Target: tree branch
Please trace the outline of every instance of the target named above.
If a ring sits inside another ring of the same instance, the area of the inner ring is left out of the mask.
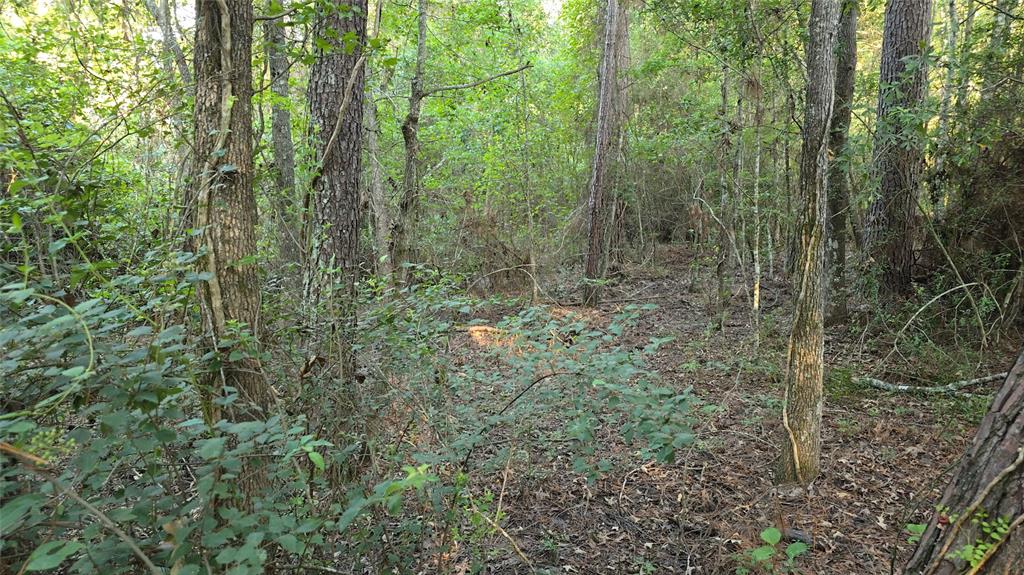
[[[472,88],[499,78],[511,75],[516,74],[532,67],[531,63],[528,62],[515,69],[496,74],[486,78],[462,84],[452,85],[430,89],[423,92],[422,97],[429,97],[439,92],[466,89]]]

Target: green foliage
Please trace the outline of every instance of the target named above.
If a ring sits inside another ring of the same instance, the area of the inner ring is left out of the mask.
[[[741,564],[734,572],[738,575],[750,575],[756,573],[774,574],[779,573],[796,573],[796,560],[811,549],[807,544],[800,541],[796,541],[789,544],[783,549],[779,548],[782,538],[782,534],[776,527],[770,527],[763,530],[760,534],[760,538],[764,545],[744,552],[737,558]]]

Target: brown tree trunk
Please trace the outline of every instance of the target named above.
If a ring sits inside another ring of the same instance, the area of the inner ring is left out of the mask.
[[[392,266],[400,266],[408,261],[410,244],[409,234],[416,223],[420,196],[419,152],[420,148],[418,134],[421,106],[426,93],[423,83],[423,77],[427,56],[426,36],[427,32],[428,6],[427,0],[418,0],[418,16],[417,53],[412,81],[407,114],[401,126],[401,130],[405,151],[405,160],[402,183],[402,195],[399,205],[399,210],[391,235],[391,254]]]
[[[824,359],[825,255],[824,234],[827,223],[826,196],[828,173],[828,134],[833,108],[836,73],[835,50],[841,0],[813,0],[808,24],[809,36],[807,47],[807,79],[800,173],[802,204],[800,223],[799,281],[787,359],[783,413],[784,436],[778,479],[781,484],[809,485],[818,474],[820,461],[820,425],[822,412]]]
[[[847,219],[850,206],[849,161],[847,146],[848,134],[851,121],[856,65],[858,0],[844,0],[840,20],[837,53],[834,109],[829,138],[829,152],[832,159],[829,168],[828,191],[828,259],[831,272],[829,293],[830,305],[828,316],[830,324],[844,321],[848,314],[845,272]]]
[[[931,26],[932,0],[889,0],[885,16],[875,138],[874,167],[879,183],[878,195],[871,206],[865,239],[868,252],[881,271],[881,289],[888,294],[906,294],[911,290],[911,274],[917,200],[923,167],[924,143],[919,135],[920,129],[902,118],[907,110],[915,110],[922,104],[926,91],[927,67],[922,58],[929,42]]]
[[[618,136],[614,131],[616,123],[615,95],[617,91],[616,54],[617,25],[620,21],[618,0],[607,0],[605,8],[604,41],[598,76],[598,105],[595,135],[595,148],[588,194],[588,245],[584,276],[585,281],[583,301],[585,305],[597,305],[599,297],[599,287],[595,283],[603,277],[605,214],[605,200],[611,179],[611,168],[616,159],[611,154]]]
[[[719,115],[721,137],[717,154],[717,167],[719,175],[718,256],[716,267],[717,289],[717,312],[719,319],[720,329],[724,330],[727,317],[728,306],[732,295],[731,277],[734,264],[731,232],[732,228],[731,205],[729,198],[729,180],[727,170],[731,131],[729,127],[728,115],[728,68],[723,65],[720,86],[720,106]]]
[[[255,349],[244,349],[244,357],[235,361],[228,360],[230,350],[221,348],[221,341],[237,338],[233,325],[240,324],[258,340],[261,327],[258,322],[260,297],[256,261],[256,205],[253,189],[251,48],[253,17],[251,2],[244,0],[197,0],[194,65],[196,82],[193,143],[199,169],[194,177],[195,228],[203,231],[197,246],[205,251],[198,267],[210,278],[198,287],[204,330],[213,347],[221,352],[221,365],[216,375],[212,375],[211,388],[219,391],[224,386],[233,387],[240,397],[227,408],[226,417],[233,421],[265,419],[273,402],[272,391],[264,378]],[[251,495],[264,484],[265,474],[255,461],[243,471],[240,481],[244,492]],[[212,421],[221,418],[217,408],[211,407],[208,416]]]
[[[299,263],[302,257],[296,218],[287,209],[295,202],[295,164],[291,125],[289,78],[289,65],[286,54],[287,43],[282,18],[264,21],[264,31],[271,90],[274,97],[271,104],[272,122],[271,138],[273,150],[275,191],[272,203],[278,220],[275,227],[278,231],[278,244],[279,256],[283,263]]]
[[[972,443],[943,494],[938,509],[931,519],[905,571],[908,575],[951,575],[963,573],[978,573],[1011,575],[1018,574],[1024,564],[1024,352],[1022,352],[997,394]],[[973,566],[961,558],[951,556],[963,551],[970,544],[979,552]],[[997,530],[996,536],[984,533],[979,525],[980,521],[1003,522],[1004,529]],[[978,542],[988,544],[983,549]]]
[[[364,79],[362,49],[365,42],[367,0],[359,0],[351,5],[351,10],[342,10],[348,3],[331,3],[317,18],[314,34],[330,46],[326,49],[318,49],[310,74],[308,99],[317,169],[311,184],[309,203],[305,287],[306,303],[312,313],[338,322],[334,335],[339,343],[335,359],[342,377],[350,376],[352,367],[347,334],[354,319],[353,303],[361,217],[360,186]],[[353,38],[348,46],[342,38]]]

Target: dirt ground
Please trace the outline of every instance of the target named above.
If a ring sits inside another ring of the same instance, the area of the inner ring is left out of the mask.
[[[492,537],[493,554],[485,573],[629,573],[732,574],[738,566],[737,555],[761,545],[757,534],[773,525],[784,533],[783,541],[804,540],[812,550],[797,560],[795,572],[805,574],[887,574],[895,558],[896,573],[912,551],[905,525],[923,521],[974,431],[974,416],[953,410],[945,402],[909,395],[896,395],[849,385],[850,374],[868,373],[880,359],[864,343],[864,333],[847,325],[830,328],[826,338],[827,375],[821,474],[808,493],[796,496],[776,493],[771,475],[778,452],[782,387],[780,372],[788,335],[790,295],[784,282],[767,282],[763,287],[764,315],[759,353],[754,351],[754,333],[745,295],[738,284],[724,332],[710,328],[715,318],[709,309],[707,274],[713,270],[679,246],[661,246],[653,264],[625,271],[624,279],[607,291],[597,316],[611,316],[625,300],[658,304],[627,337],[674,336],[674,341],[661,347],[652,361],[666,383],[679,390],[692,386],[696,395],[718,409],[697,417],[696,442],[668,465],[644,461],[612,434],[600,438],[601,450],[610,449],[616,468],[591,485],[573,471],[570,457],[547,460],[546,474],[523,474],[513,465],[494,476],[491,490],[503,492],[505,533]],[[1004,358],[996,353],[989,368],[997,371]]]

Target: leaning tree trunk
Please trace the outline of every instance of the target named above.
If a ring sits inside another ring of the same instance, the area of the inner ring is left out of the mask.
[[[199,300],[204,331],[212,348],[220,351],[220,367],[210,375],[209,388],[219,391],[223,385],[236,389],[239,397],[226,410],[226,417],[233,421],[265,420],[273,401],[272,392],[261,371],[257,350],[245,349],[241,359],[232,360],[221,342],[238,339],[236,323],[251,331],[255,341],[259,341],[259,292],[256,231],[257,210],[253,189],[251,44],[253,18],[252,3],[246,0],[197,0],[194,64],[196,82],[193,143],[199,170],[194,174],[193,193],[195,204],[194,227],[203,233],[197,241],[203,252],[199,266],[209,279],[199,285]],[[254,459],[246,466],[239,480],[243,492],[251,496],[263,486],[266,478],[261,465]],[[220,420],[220,414],[211,397],[207,397],[208,419]]]
[[[324,41],[327,47],[318,51],[310,72],[308,99],[317,169],[311,184],[308,219],[308,252],[305,281],[306,304],[311,313],[332,322],[336,329],[321,335],[334,337],[336,347],[327,353],[338,367],[338,373],[343,379],[351,374],[352,364],[348,341],[354,318],[353,304],[361,218],[360,183],[364,78],[362,48],[365,41],[367,0],[355,0],[350,9],[342,11],[340,3],[325,6],[315,25],[315,37]],[[346,45],[345,39],[354,37],[354,47]]]
[[[904,294],[910,291],[918,191],[922,175],[924,142],[920,136],[920,127],[905,119],[907,110],[916,110],[922,103],[926,92],[927,68],[923,58],[929,42],[931,26],[932,0],[889,0],[885,14],[875,138],[874,167],[879,183],[878,194],[870,209],[866,238],[867,251],[881,270],[881,288],[887,294]]]
[[[596,305],[599,295],[599,289],[596,283],[602,276],[605,221],[605,199],[611,179],[611,166],[616,160],[611,155],[617,136],[613,131],[617,122],[615,116],[615,93],[617,89],[616,60],[616,27],[619,22],[617,0],[607,0],[605,13],[603,50],[598,75],[598,105],[595,135],[595,149],[589,186],[588,201],[588,245],[584,276],[586,281],[583,298],[585,305]]]
[[[828,134],[833,107],[836,74],[835,57],[835,43],[840,13],[840,0],[813,0],[808,24],[809,36],[807,47],[807,77],[803,142],[800,166],[800,183],[803,201],[800,225],[799,282],[787,360],[783,414],[784,437],[778,479],[779,483],[806,486],[818,475],[820,462],[820,427],[822,411],[824,360],[825,255],[824,234],[827,223],[826,196],[828,173]]]
[[[828,257],[830,269],[829,306],[829,322],[834,323],[843,322],[848,314],[845,271],[846,255],[846,233],[848,213],[850,208],[849,155],[847,148],[848,134],[851,120],[854,91],[856,62],[856,36],[858,9],[858,0],[845,0],[842,7],[837,50],[837,67],[834,110],[829,139],[829,152],[832,159],[829,167],[828,194]]]
[[[975,574],[979,573],[1008,575],[1019,574],[1024,564],[1024,351],[1022,351],[995,398],[974,439],[942,497],[906,569],[907,575],[951,575],[965,573]],[[993,535],[985,533],[978,524],[983,521],[1000,524]],[[973,564],[958,556],[971,545],[976,553]]]
[[[298,229],[296,219],[288,209],[295,201],[295,164],[291,125],[289,78],[289,64],[286,53],[287,41],[283,25],[283,17],[265,21],[264,30],[271,91],[273,95],[271,107],[272,117],[272,141],[275,189],[272,203],[278,220],[274,226],[278,231],[278,254],[283,264],[300,263],[301,255]],[[284,9],[283,3],[277,2],[278,6]]]

